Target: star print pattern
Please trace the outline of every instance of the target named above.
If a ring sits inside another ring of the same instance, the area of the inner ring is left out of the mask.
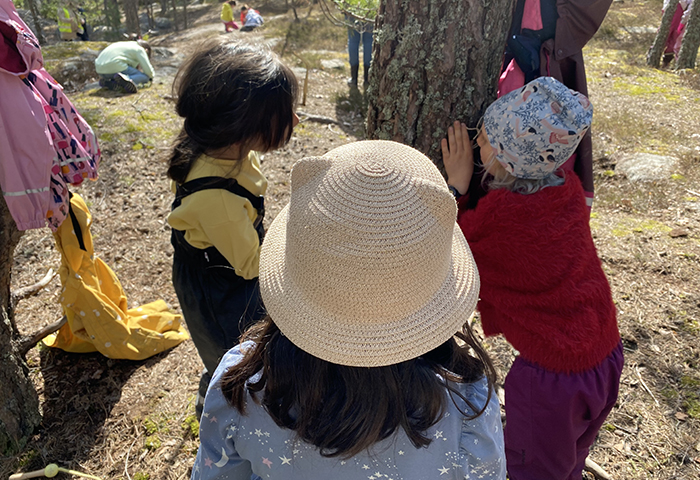
[[[497,396],[493,395],[487,412],[472,420],[466,420],[450,400],[446,406],[447,412],[438,423],[424,433],[433,440],[427,448],[415,449],[403,430],[374,446],[368,451],[347,459],[321,457],[317,448],[302,441],[292,431],[278,427],[263,408],[249,398],[246,415],[241,415],[229,405],[216,385],[222,373],[234,363],[230,352],[222,360],[212,380],[213,388],[208,392],[203,419],[200,428],[200,446],[190,480],[215,480],[238,477],[242,471],[244,476],[266,480],[318,480],[332,478],[336,480],[370,480],[463,479],[505,480],[505,461],[503,453],[503,441]],[[487,395],[486,381],[482,380],[473,384],[454,386],[475,406],[483,405]],[[456,405],[467,413],[471,411],[462,399],[455,397]]]

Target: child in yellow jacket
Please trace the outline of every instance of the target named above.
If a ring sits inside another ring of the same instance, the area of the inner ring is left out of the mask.
[[[233,9],[232,7],[236,5],[236,0],[228,0],[223,3],[222,8],[221,16],[220,17],[223,22],[227,33],[239,28],[233,19]]]

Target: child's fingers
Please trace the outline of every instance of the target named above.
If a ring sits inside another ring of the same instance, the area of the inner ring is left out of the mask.
[[[449,156],[448,141],[444,137],[441,141],[441,146],[443,161],[444,162]]]
[[[451,126],[449,127],[448,128],[448,141],[449,151],[453,154],[456,149],[455,129]]]
[[[462,131],[461,125],[459,121],[455,121],[454,124],[455,137],[454,147],[459,153],[463,152],[464,148],[463,129]]]

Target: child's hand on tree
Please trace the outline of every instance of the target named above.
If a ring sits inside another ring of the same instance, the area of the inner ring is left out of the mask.
[[[456,189],[461,195],[467,192],[474,170],[473,149],[469,138],[467,126],[459,121],[455,121],[453,126],[448,127],[448,138],[441,141],[441,146],[444,166],[447,174],[447,183]]]

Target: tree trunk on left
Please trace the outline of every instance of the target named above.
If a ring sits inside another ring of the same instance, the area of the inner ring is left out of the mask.
[[[123,5],[125,14],[126,26],[127,33],[132,34],[141,35],[138,14],[138,0],[123,0]]]
[[[452,122],[459,120],[473,127],[490,103],[496,99],[497,86],[506,40],[512,17],[514,0],[494,0],[487,2],[476,0],[383,0],[376,19],[372,62],[369,84],[369,108],[367,120],[367,138],[394,140],[413,147],[426,154],[441,168],[442,164],[440,144]]]
[[[9,457],[17,454],[24,446],[31,436],[35,428],[41,421],[38,396],[28,375],[27,365],[18,352],[18,343],[20,335],[16,327],[10,297],[10,280],[14,249],[21,236],[8,210],[4,199],[0,197],[0,400],[0,455]]]
[[[681,46],[675,68],[677,69],[691,69],[695,68],[698,51],[700,47],[700,1],[695,0],[690,7],[691,8],[685,29]]]

